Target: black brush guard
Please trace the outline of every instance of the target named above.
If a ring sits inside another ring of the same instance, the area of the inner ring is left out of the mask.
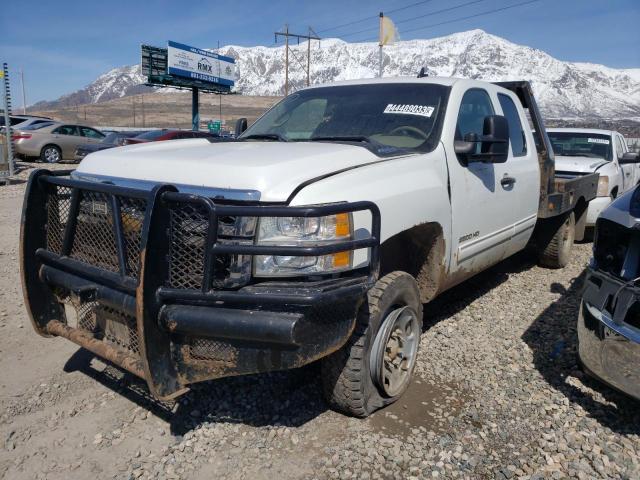
[[[332,353],[345,343],[354,329],[356,313],[378,274],[380,212],[371,201],[303,207],[260,205],[221,205],[206,197],[181,193],[172,185],[159,185],[150,191],[71,179],[68,172],[55,172],[39,169],[31,174],[26,192],[21,223],[21,265],[24,297],[35,331],[44,336],[62,336],[146,380],[153,395],[166,400],[186,392],[190,383],[227,376],[298,367]],[[368,210],[372,217],[370,237],[308,247],[271,246],[218,241],[219,222],[228,217],[315,217]],[[269,255],[318,256],[366,248],[371,250],[367,268],[321,280],[262,281],[234,289],[217,287],[216,272],[221,257],[233,255]],[[201,265],[190,265],[186,273],[197,279],[198,287],[176,288],[172,283],[172,208],[197,208],[206,217]],[[73,326],[68,320],[69,304],[77,311],[77,325]]]

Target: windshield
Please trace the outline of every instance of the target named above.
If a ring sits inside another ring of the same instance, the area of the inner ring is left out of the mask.
[[[122,137],[122,135],[118,133],[108,133],[101,141],[101,143],[108,144],[116,144],[118,139]]]
[[[139,139],[153,140],[158,138],[164,135],[169,132],[166,130],[152,130],[133,137]]]
[[[431,84],[387,83],[312,88],[292,94],[276,105],[251,126],[240,138],[288,141],[364,141],[372,143],[375,150],[387,152],[401,150],[429,151],[436,147],[439,137],[439,120],[443,115],[449,88],[441,85]]]
[[[610,135],[581,132],[547,132],[552,145],[555,155],[564,156],[579,156],[593,158],[598,158],[610,161],[612,157],[611,139]]]

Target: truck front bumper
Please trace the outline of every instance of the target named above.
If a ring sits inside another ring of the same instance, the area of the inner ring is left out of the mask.
[[[21,233],[21,257],[24,296],[35,330],[43,336],[62,336],[146,380],[153,395],[166,400],[185,392],[191,383],[228,376],[299,367],[334,352],[346,342],[354,328],[357,312],[377,274],[380,217],[376,206],[368,202],[311,207],[219,205],[207,198],[179,193],[172,186],[159,186],[150,192],[68,179],[62,174],[37,169],[30,178],[23,210]],[[242,216],[322,216],[339,212],[370,210],[373,220],[371,237],[315,247],[287,247],[218,243],[218,218],[235,214]],[[320,255],[359,248],[371,248],[369,267],[350,276],[313,281],[267,281],[238,288],[216,288],[215,266],[220,255]],[[198,247],[201,261],[175,266],[174,259],[184,260],[185,250]],[[186,225],[201,236],[188,237],[181,231],[182,243],[176,245],[177,229]],[[176,226],[172,210],[180,208],[183,222]],[[175,282],[192,282],[196,278],[198,284],[176,288]],[[144,219],[133,212],[144,212]]]
[[[640,289],[629,286],[625,286],[624,282],[609,275],[590,268],[585,281],[585,289],[579,312],[578,325],[579,355],[581,362],[588,373],[615,388],[635,398],[640,400],[640,321],[637,320],[640,303]]]

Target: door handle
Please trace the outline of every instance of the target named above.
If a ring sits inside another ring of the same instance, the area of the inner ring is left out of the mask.
[[[510,186],[516,183],[516,179],[515,178],[510,176],[507,174],[506,173],[500,181],[501,185],[504,187]]]

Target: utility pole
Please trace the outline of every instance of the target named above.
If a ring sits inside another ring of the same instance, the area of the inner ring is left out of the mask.
[[[6,150],[7,156],[6,161],[8,165],[7,172],[2,175],[7,183],[10,180],[5,177],[13,177],[14,173],[14,164],[12,130],[10,119],[11,111],[12,110],[10,89],[9,72],[7,63],[3,63],[2,68],[0,71],[0,77],[3,82],[4,112],[6,143]],[[1,145],[0,148],[4,148]]]
[[[219,101],[219,117],[220,125],[222,125],[222,93],[218,93]],[[217,52],[219,55],[220,46],[220,42],[218,39],[218,47]]]
[[[287,23],[284,32],[274,32],[276,44],[279,36],[285,37],[285,95],[288,95],[289,89],[289,38],[292,37],[296,38],[299,45],[301,39],[308,41],[307,50],[307,85],[310,85],[310,40],[320,40],[320,39],[310,26],[309,28],[308,35],[294,34],[289,32],[289,28]]]
[[[25,92],[24,73],[22,67],[20,70],[21,79],[22,95],[22,108],[23,114],[26,114],[26,97]]]
[[[289,31],[288,24],[285,24],[285,31],[286,32],[285,39],[285,96],[289,95],[288,94],[288,87],[289,83],[288,79],[289,63]],[[277,33],[276,36],[277,39]]]
[[[146,125],[145,114],[145,109],[144,98],[144,94],[142,94],[141,97],[141,101],[142,119],[142,126],[144,129]]]
[[[310,86],[310,70],[311,50],[311,44],[312,34],[319,39],[319,38],[315,32],[311,27],[308,27],[307,50],[307,79],[306,86]]]

